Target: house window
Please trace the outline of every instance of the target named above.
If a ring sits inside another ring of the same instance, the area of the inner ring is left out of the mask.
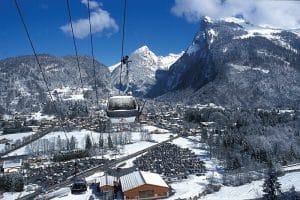
[[[152,190],[148,190],[146,191],[140,191],[139,193],[139,197],[142,198],[153,197],[154,195],[154,191]]]

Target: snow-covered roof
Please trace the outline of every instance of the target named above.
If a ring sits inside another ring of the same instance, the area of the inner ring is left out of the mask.
[[[11,160],[5,160],[3,163],[3,167],[4,169],[11,168],[21,167],[22,165],[22,159],[13,159]]]
[[[165,181],[161,178],[159,174],[152,173],[143,171],[136,171],[129,174],[122,176],[120,179],[123,191],[128,191],[130,190],[146,184],[158,186],[163,187],[168,187],[168,186]]]
[[[100,183],[99,184],[100,187],[105,186],[114,186],[114,181],[117,179],[114,177],[109,175],[105,175],[101,177],[96,179],[96,183]]]

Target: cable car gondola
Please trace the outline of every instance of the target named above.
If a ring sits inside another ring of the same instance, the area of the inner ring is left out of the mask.
[[[107,108],[107,115],[111,120],[113,123],[116,122],[121,122],[119,123],[126,122],[134,122],[139,113],[139,108],[138,104],[136,100],[133,96],[123,96],[119,95],[121,96],[114,96],[109,98]]]
[[[76,178],[76,179],[73,184],[71,188],[71,193],[73,194],[86,192],[87,190],[87,184],[85,180],[86,179],[80,178]]]

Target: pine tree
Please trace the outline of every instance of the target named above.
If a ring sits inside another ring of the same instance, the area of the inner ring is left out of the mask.
[[[92,147],[92,143],[89,135],[87,135],[86,140],[85,149],[88,151],[90,151]]]
[[[71,136],[70,143],[70,150],[72,150],[76,149],[76,138],[73,136]]]
[[[295,188],[294,184],[290,189],[289,191],[290,195],[290,199],[293,200],[297,200],[298,196],[297,198],[297,193],[295,189]]]
[[[271,167],[269,170],[267,177],[263,185],[263,191],[265,194],[263,195],[264,199],[271,200],[272,200],[276,199],[276,195],[280,194],[280,188],[281,184],[278,182],[278,178],[276,173],[274,169]]]
[[[59,135],[56,142],[57,150],[60,151],[62,147],[62,141]]]
[[[108,145],[109,149],[112,149],[113,147],[113,143],[111,137],[111,135],[109,133],[108,140]]]
[[[201,131],[201,138],[203,142],[206,142],[208,138],[208,134],[206,129],[204,127]]]
[[[102,135],[100,135],[99,140],[99,147],[101,150],[104,146],[104,141]]]

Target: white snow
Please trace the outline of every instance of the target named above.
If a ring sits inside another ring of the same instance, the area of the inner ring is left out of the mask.
[[[230,66],[237,70],[241,72],[251,69],[251,67],[247,66],[240,65],[236,64],[230,64]]]
[[[23,191],[25,192],[4,192],[2,198],[0,194],[0,197],[1,199],[6,200],[14,200],[22,197],[23,196],[27,195],[31,193],[33,193],[31,192],[33,191],[29,192]]]
[[[121,65],[121,62],[119,62],[113,65],[108,67],[109,71],[112,72],[119,66]]]
[[[281,61],[287,65],[290,65],[290,63],[286,61],[284,57],[282,57],[275,55],[271,54],[271,53],[264,50],[258,50],[257,53],[262,55],[264,57],[270,57]]]
[[[153,173],[142,171],[140,171],[140,172],[144,179],[145,183],[152,185],[160,186],[164,187],[168,187],[168,185],[166,183],[159,174]]]
[[[234,39],[245,39],[258,36],[268,39],[277,45],[279,45],[283,47],[296,53],[298,53],[298,51],[290,46],[290,44],[282,39],[278,34],[282,32],[282,30],[280,29],[270,27],[264,26],[266,27],[260,26],[249,25],[245,23],[243,24],[237,23],[241,25],[242,25],[247,33],[241,36],[234,37]]]
[[[158,65],[159,69],[168,70],[172,64],[173,65],[184,53],[184,51],[181,52],[177,54],[171,53],[169,55],[165,56],[158,56]]]
[[[92,140],[98,141],[99,139],[99,133],[97,133],[87,130],[79,130],[81,131],[76,130],[78,131],[67,132],[66,135],[68,138],[72,138],[70,137],[73,136],[77,139],[78,143],[78,148],[83,149],[85,144],[85,139],[87,135],[90,135]],[[57,138],[59,135],[62,139],[66,139],[65,137],[65,133],[61,131],[57,131],[59,132],[52,132],[46,135],[39,140],[46,139]],[[10,156],[15,155],[22,155],[26,154],[26,150],[25,152],[26,146],[12,152],[9,154]],[[104,137],[105,138],[106,134]]]
[[[180,182],[172,183],[170,184],[172,188],[176,191],[175,194],[168,198],[166,199],[169,200],[174,200],[180,198],[187,198],[195,196],[204,191],[206,183],[207,185],[208,183],[208,181],[207,181],[205,176],[199,176],[191,175],[185,180],[181,180]]]
[[[34,132],[27,132],[23,133],[19,133],[11,134],[0,135],[0,140],[5,138],[9,140],[13,140],[11,141],[16,142],[18,140],[22,140],[23,137],[25,137],[35,134]],[[0,144],[0,152],[4,150],[5,146],[5,144]]]
[[[0,135],[0,140],[5,138],[13,141],[14,143],[15,141],[20,139],[20,140],[24,137],[25,137],[35,134],[34,132],[23,132],[25,133],[20,133],[10,134]]]
[[[146,46],[142,46],[136,50],[131,54],[129,59],[133,61],[135,63],[132,65],[144,66],[155,72],[156,70],[160,69],[164,70],[168,70],[170,66],[176,62],[184,53],[185,52],[181,52],[177,54],[173,53],[171,53],[166,56],[158,56],[153,52]],[[108,67],[111,72],[115,69],[120,66],[120,62]],[[154,77],[156,75],[154,74],[149,74],[150,77]]]
[[[204,19],[206,22],[210,23],[214,22],[213,21],[210,17],[206,16],[205,15]]]
[[[211,108],[225,110],[225,108],[221,106],[218,106],[213,103],[210,103],[206,104],[197,104],[192,107],[195,108],[202,109],[207,108]]]
[[[193,44],[188,48],[187,52],[188,56],[189,54],[190,56],[199,51],[200,47],[199,45],[193,42]]]
[[[198,156],[205,162],[205,166],[207,170],[206,174],[203,176],[189,175],[187,180],[182,180],[178,182],[170,183],[170,186],[175,190],[175,194],[167,199],[172,200],[180,198],[187,198],[195,196],[204,191],[205,187],[208,183],[207,177],[214,177],[216,181],[220,180],[221,176],[217,170],[223,168],[217,164],[218,160],[212,159],[210,161],[207,150],[207,146],[203,143],[199,142],[201,136],[190,136],[187,138],[177,138],[171,142],[175,144],[182,148],[188,148],[192,151]]]
[[[252,37],[259,36],[264,37],[268,39],[278,39],[278,36],[274,34],[282,32],[281,31],[281,30],[276,29],[262,28],[254,27],[256,28],[250,29],[246,29],[247,33],[247,34],[233,38],[236,39],[244,39]]]
[[[270,73],[269,72],[269,70],[264,69],[256,67],[251,69],[254,70],[259,71],[266,74]]]
[[[50,120],[55,118],[55,116],[51,116],[42,114],[41,111],[40,112],[34,113],[31,114],[31,119],[38,120],[38,121],[46,119],[44,120]]]
[[[122,154],[117,156],[118,157],[127,156],[125,155],[131,154],[144,149],[151,146],[155,145],[157,142],[161,142],[169,139],[169,137],[174,134],[169,133],[159,134],[152,134],[151,133],[153,142],[145,141],[140,141],[140,133],[138,132],[132,132],[132,142],[133,143],[124,145],[124,148]],[[76,130],[71,132],[67,132],[66,135],[69,139],[73,136],[75,137],[78,143],[78,148],[80,149],[84,149],[85,143],[85,139],[87,135],[90,135],[92,142],[98,142],[99,140],[100,134],[95,132],[83,129],[84,130]],[[63,139],[65,139],[65,133],[60,131],[58,132],[52,132],[48,134],[41,138],[42,139],[47,139],[56,138],[59,136]],[[26,146],[12,152],[9,154],[10,156],[15,155],[22,155],[26,154]],[[102,133],[104,140],[106,140],[109,134],[107,133]],[[109,152],[112,154],[107,155],[109,159],[112,156],[113,152]],[[148,127],[149,129],[149,126],[145,126]],[[114,134],[113,132],[112,135]]]
[[[150,132],[155,131],[157,130],[158,132],[163,133],[168,133],[169,131],[168,130],[159,128],[154,126],[148,125],[143,125],[143,129],[145,129]],[[160,137],[159,135],[158,137]]]
[[[249,70],[259,71],[260,72],[267,74],[269,73],[269,70],[264,69],[257,67],[251,68],[253,67],[243,65],[235,64],[232,63],[230,64],[229,65],[238,71],[241,72]]]
[[[245,20],[241,18],[232,17],[229,17],[225,18],[220,19],[222,20],[230,23],[231,22],[239,24],[242,24],[246,22]]]
[[[73,88],[68,86],[66,87],[62,87],[53,89],[51,92],[52,96],[56,99],[58,94],[58,97],[65,101],[70,100],[84,100],[83,93],[84,91],[91,90],[91,88]]]
[[[282,168],[283,172],[284,171],[299,170],[300,172],[300,163],[298,163],[296,164],[287,166]]]
[[[216,170],[222,166],[218,166],[217,161],[213,159],[211,161],[207,158],[202,160],[204,160],[208,171],[205,176],[199,176],[191,175],[185,180],[181,180],[180,182],[170,183],[171,187],[175,190],[175,194],[167,199],[172,200],[180,198],[187,198],[195,196],[204,191],[205,186],[208,182],[207,177],[213,175],[217,180],[221,180],[221,175]],[[254,181],[248,184],[243,185],[235,187],[231,186],[222,186],[220,191],[203,197],[200,199],[211,200],[238,200],[251,199],[255,198],[262,197],[262,189],[263,179],[258,181]],[[300,172],[294,172],[285,175],[279,178],[279,182],[283,185],[281,187],[283,191],[287,191],[294,185],[297,191],[300,191]],[[189,148],[197,154],[202,153],[202,155],[207,155],[207,151],[200,151],[186,138],[178,138],[173,142],[183,148]],[[299,165],[295,166],[292,166],[284,169],[299,169]],[[197,139],[197,137],[188,137],[191,139]]]
[[[235,187],[229,186],[225,186],[221,187],[220,191],[212,194],[210,194],[202,198],[202,199],[209,200],[220,200],[218,199],[227,200],[237,200],[252,199],[262,197],[263,193],[262,190],[263,180],[258,180],[260,181],[254,181],[248,184],[247,184],[240,186]],[[288,191],[294,184],[296,191],[300,191],[300,172],[292,172],[294,173],[290,173],[278,178],[278,179],[281,184],[281,190],[284,191]]]
[[[63,199],[68,200],[78,200],[76,199],[88,200],[92,193],[92,190],[89,189],[85,192],[81,194],[71,194],[70,188],[62,188],[58,190],[51,193],[45,195],[43,199],[48,199],[59,200]]]
[[[214,32],[216,31],[212,29],[209,29],[208,32],[211,38],[210,43],[213,43],[214,39],[214,37],[218,36],[218,33]]]

